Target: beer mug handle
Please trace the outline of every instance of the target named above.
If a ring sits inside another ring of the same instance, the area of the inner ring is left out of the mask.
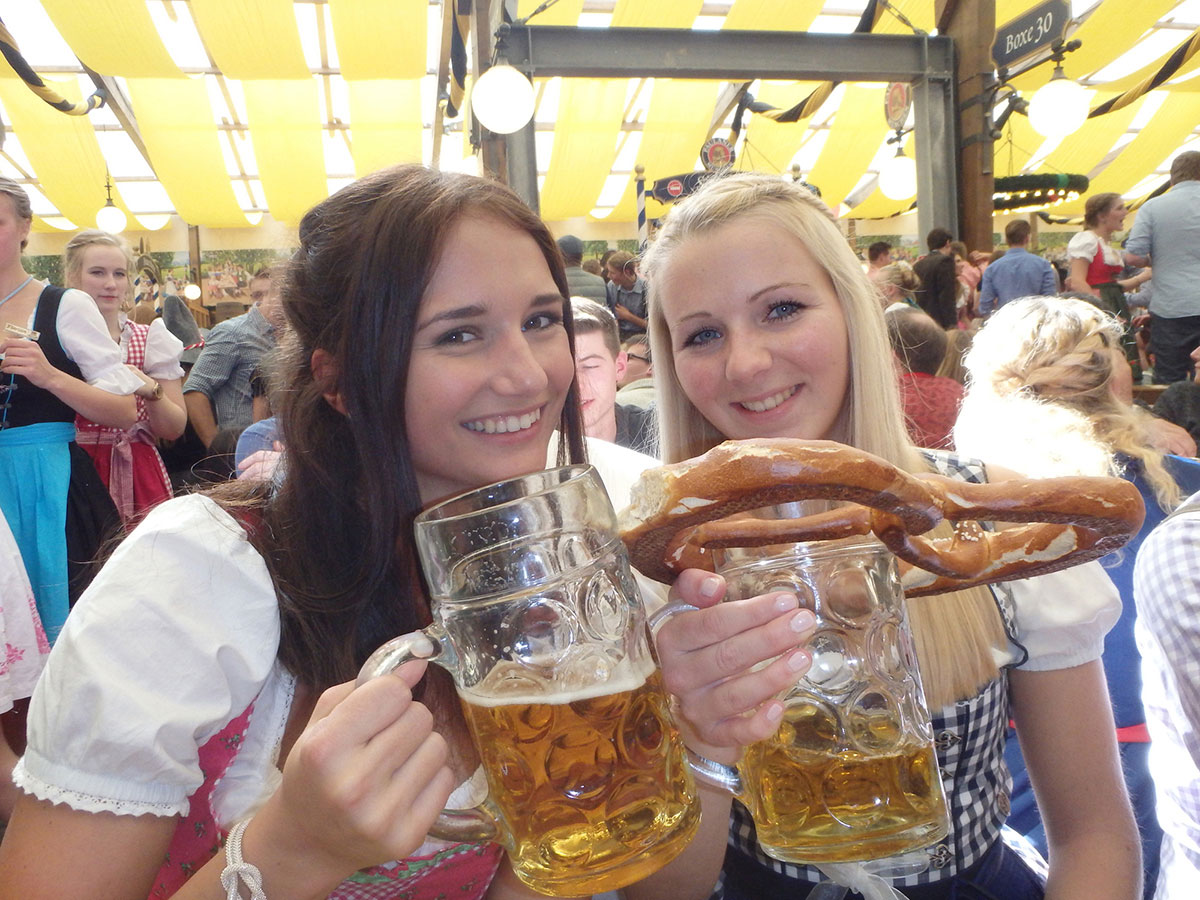
[[[702,756],[688,749],[687,753],[689,766],[696,778],[708,785],[729,792],[739,798],[744,791],[739,767],[722,764]],[[665,605],[648,618],[648,625],[652,634],[656,635],[659,626],[670,617],[682,612],[696,611],[698,607],[678,600]]]
[[[453,665],[453,653],[434,627],[422,631],[418,631],[392,639],[375,650],[361,668],[356,682],[359,686],[374,678],[390,673],[404,663],[416,659],[434,662],[448,669]],[[501,841],[500,833],[495,818],[481,805],[469,809],[443,810],[428,831],[428,836],[458,843],[480,843]]]

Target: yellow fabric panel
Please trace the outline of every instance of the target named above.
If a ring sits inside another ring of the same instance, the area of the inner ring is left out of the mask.
[[[781,4],[778,0],[736,0],[726,16],[723,29],[756,30],[806,31],[825,4],[824,0],[787,0]]]
[[[1185,43],[1193,35],[1179,31],[1179,40],[1172,49],[1132,74],[1104,85],[1105,90],[1117,93],[1125,91],[1139,84],[1145,79],[1157,73],[1168,58],[1178,46]],[[1200,53],[1196,53],[1172,75],[1172,79],[1179,78],[1196,71],[1200,66]],[[1178,86],[1166,84],[1157,89],[1170,90],[1184,90],[1193,91],[1200,90],[1200,83],[1194,78]]]
[[[42,5],[60,34],[81,61],[100,74],[130,77],[155,78],[184,77],[171,59],[150,16],[144,0],[42,0]]]
[[[564,79],[561,87],[554,141],[548,172],[541,192],[540,203],[543,219],[558,220],[588,214],[593,208],[615,159],[617,139],[621,124],[627,88],[626,79]]]
[[[414,79],[355,81],[349,83],[351,126],[351,144],[356,176],[360,177],[384,167],[400,163],[419,163],[423,160],[420,82]]]
[[[740,169],[752,169],[760,171],[782,172],[787,169],[808,133],[807,119],[792,123],[779,123],[764,116],[747,113],[744,119],[745,138],[740,157],[735,166]],[[761,82],[755,99],[783,109],[791,108],[810,94],[819,85],[814,82],[772,82]]]
[[[648,190],[656,179],[692,171],[707,134],[707,118],[697,114],[698,110],[711,109],[723,82],[655,79],[638,154],[638,162],[644,166]],[[631,176],[624,194],[607,220],[614,221],[636,221],[636,178]],[[660,214],[664,206],[648,198],[647,205],[654,215]]]
[[[1172,93],[1146,125],[1110,164],[1091,182],[1087,195],[1111,191],[1124,193],[1161,165],[1172,151],[1180,146],[1200,120],[1200,93]],[[1086,195],[1071,203],[1052,208],[1051,212],[1056,215],[1069,215],[1082,214]]]
[[[833,121],[830,135],[814,168],[806,176],[806,180],[820,189],[824,200],[834,210],[860,180],[887,134],[888,127],[884,117],[884,86],[877,84],[849,84]]]
[[[251,80],[243,83],[249,127],[259,174],[269,210],[273,218],[286,224],[296,224],[310,207],[328,195],[317,82],[312,76],[303,81],[285,81]]]
[[[308,78],[310,74],[303,54],[292,0],[190,0],[190,10],[206,47],[224,76],[237,79],[273,79]]]
[[[427,58],[428,0],[328,0],[339,63],[343,76],[348,80],[416,79],[426,74]]]
[[[105,163],[89,118],[65,115],[49,106],[32,92],[6,65],[0,79],[0,94],[11,125],[40,183],[42,190],[63,215],[81,228],[95,226],[95,214],[105,203]],[[77,103],[81,98],[78,81],[54,84],[55,89],[66,99]],[[113,190],[113,202],[127,212],[118,193]]]
[[[1047,158],[1040,168],[1041,171],[1087,174],[1101,161],[1128,127],[1144,99],[1144,97],[1120,109],[1105,115],[1086,120],[1081,128],[1063,140]],[[1093,107],[1109,99],[1108,95],[1097,95],[1093,100]]]
[[[1179,0],[1138,0],[1134,3],[1123,0],[1105,0],[1071,36],[1082,41],[1082,48],[1066,55],[1063,65],[1064,71],[1068,78],[1079,79],[1108,65],[1126,52],[1143,32],[1177,4]],[[1045,63],[1013,80],[1013,84],[1028,95],[1048,81],[1053,72],[1053,64]]]
[[[617,0],[610,24],[615,27],[642,27],[691,28],[700,12],[703,0],[654,0],[653,4],[642,0]]]
[[[204,81],[200,79],[127,79],[127,90],[154,170],[180,216],[187,224],[214,227],[245,227],[247,220],[234,195],[220,147],[218,134]]]
[[[578,24],[579,17],[583,8],[583,0],[559,0],[554,5],[540,13],[528,23],[531,27],[542,26],[573,26]],[[523,18],[530,15],[545,0],[519,0],[518,7],[518,18]]]
[[[909,210],[913,203],[915,198],[897,201],[886,197],[877,187],[865,201],[852,209],[849,214],[849,218],[862,219],[881,219],[899,215]]]

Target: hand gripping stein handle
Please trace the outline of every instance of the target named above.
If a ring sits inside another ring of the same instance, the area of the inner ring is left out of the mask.
[[[688,764],[697,779],[711,786],[728,792],[737,798],[743,795],[743,781],[738,766],[720,763],[703,756],[687,747]],[[672,616],[683,612],[697,611],[698,607],[687,603],[676,601],[667,604],[649,617],[648,622],[651,633],[657,635],[658,627]]]
[[[392,639],[375,650],[361,668],[356,683],[360,686],[374,678],[391,673],[404,663],[414,660],[423,660],[436,663],[444,668],[451,668],[456,660],[450,645],[436,626]],[[478,805],[472,808],[457,810],[443,810],[427,833],[432,837],[458,843],[472,843],[495,842],[500,840],[499,830],[495,819],[484,807]]]

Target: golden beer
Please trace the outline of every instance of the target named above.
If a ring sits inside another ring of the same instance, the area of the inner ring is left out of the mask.
[[[784,861],[808,863],[833,863],[887,857],[928,846],[946,835],[945,802],[934,749],[928,742],[901,739],[899,744],[887,738],[901,738],[900,726],[883,715],[866,726],[888,749],[875,754],[856,749],[814,753],[814,747],[827,745],[833,736],[828,729],[834,723],[813,706],[801,704],[789,707],[775,735],[748,748],[743,763],[746,795],[742,797],[754,818],[759,843],[768,854]]]
[[[483,763],[490,788],[486,804],[503,824],[515,873],[535,891],[558,896],[582,896],[616,889],[646,877],[670,861],[689,843],[699,823],[700,812],[682,741],[670,719],[658,669],[635,673],[626,660],[604,685],[596,685],[575,694],[539,694],[523,691],[521,696],[491,696],[460,688],[463,710]]]

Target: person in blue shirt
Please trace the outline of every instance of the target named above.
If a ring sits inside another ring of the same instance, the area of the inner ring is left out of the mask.
[[[1154,356],[1154,383],[1170,384],[1190,378],[1193,365],[1188,355],[1200,344],[1200,296],[1195,289],[1200,276],[1200,151],[1185,151],[1177,156],[1171,166],[1171,188],[1166,194],[1149,200],[1139,211],[1125,247],[1125,262],[1135,266],[1153,265],[1153,295],[1150,305],[1151,327],[1150,349]]]
[[[990,264],[984,272],[980,287],[979,304],[980,315],[986,317],[1009,301],[1019,297],[1041,295],[1054,295],[1058,290],[1057,277],[1051,264],[1041,257],[1029,252],[1027,248],[1031,233],[1031,225],[1025,220],[1015,220],[1006,225],[1005,236],[1009,248],[1002,258]]]

